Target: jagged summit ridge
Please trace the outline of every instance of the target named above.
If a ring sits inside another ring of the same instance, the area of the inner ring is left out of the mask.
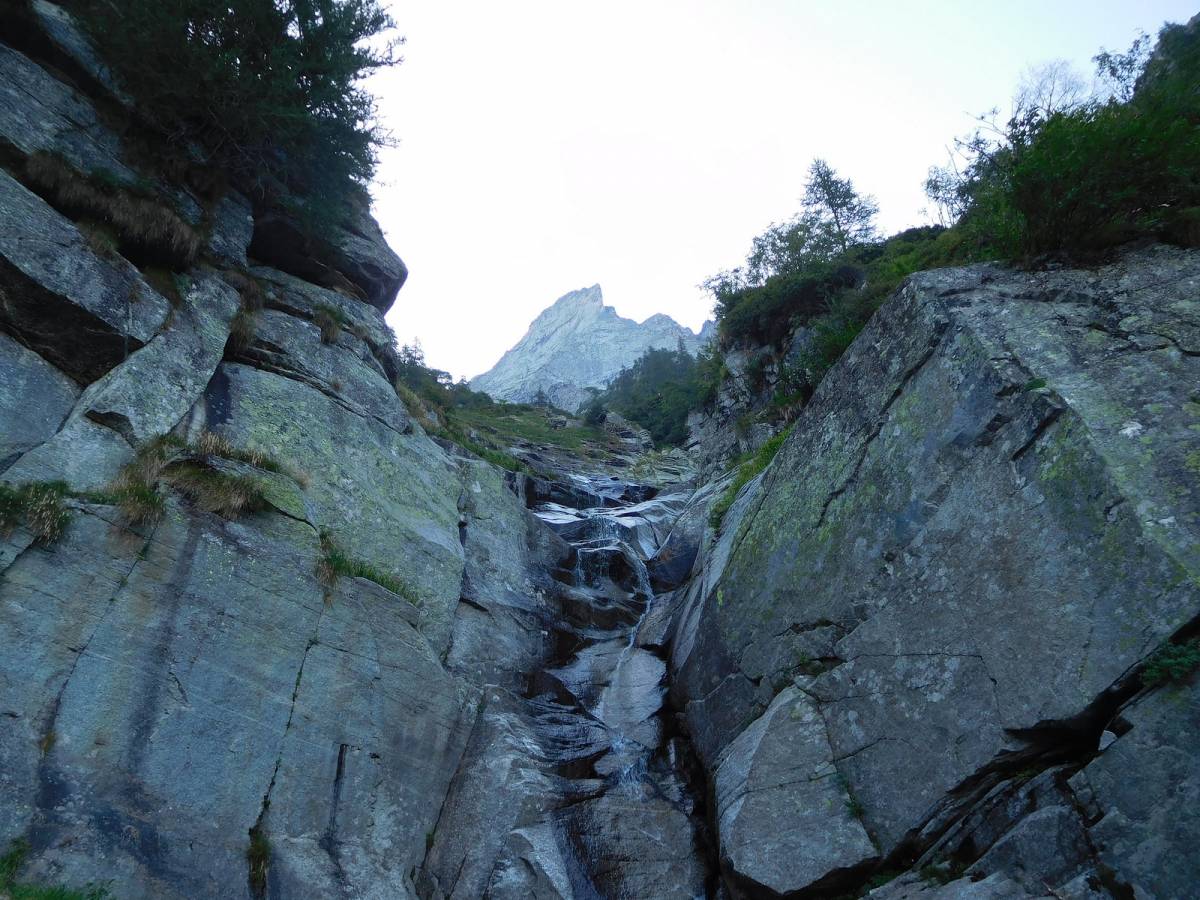
[[[654,314],[641,323],[620,316],[613,307],[604,304],[601,286],[597,284],[562,295],[534,319],[523,338],[490,370],[472,380],[472,386],[499,399],[520,402],[532,401],[540,389],[558,407],[573,411],[588,399],[588,387],[603,388],[612,378],[650,348],[673,348],[680,343],[693,354],[708,340],[708,326],[697,334],[664,314]]]

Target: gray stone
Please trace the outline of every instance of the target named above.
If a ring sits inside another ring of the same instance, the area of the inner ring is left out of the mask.
[[[124,162],[121,140],[115,132],[102,122],[93,104],[81,93],[17,51],[0,44],[0,138],[25,154],[46,151],[61,155],[79,170],[89,173],[103,170],[120,180],[131,184],[137,182],[138,174]],[[49,22],[64,21],[59,10]]]
[[[310,518],[351,556],[361,559],[399,578],[420,602],[423,632],[439,655],[448,647],[462,580],[464,553],[458,537],[460,478],[457,468],[438,446],[418,432],[404,434],[336,394],[331,396],[299,380],[236,363],[221,363],[192,419],[190,428],[215,430],[240,447],[257,447],[307,475]],[[369,389],[353,384],[342,389],[350,397]],[[314,336],[315,347],[332,354],[345,351],[320,345]]]
[[[60,369],[83,383],[91,382],[145,344],[157,333],[171,311],[168,302],[148,286],[134,267],[118,256],[99,258],[75,226],[10,177],[0,171],[0,320],[27,345]]]
[[[871,865],[878,857],[877,851],[857,816],[857,809],[837,770],[823,722],[815,704],[800,691],[790,687],[778,695],[766,712],[731,743],[715,773],[716,819],[722,859],[740,882],[782,895],[826,886],[850,870]]]
[[[407,267],[387,244],[380,227],[371,217],[364,198],[357,205],[348,222],[315,240],[306,236],[292,217],[277,211],[257,215],[250,251],[251,256],[273,267],[328,288],[336,288],[361,299],[381,312],[386,314],[407,277]]]
[[[39,356],[0,332],[0,475],[20,455],[51,437],[58,429],[74,405],[80,390],[73,381]]]
[[[226,265],[242,268],[247,267],[247,249],[252,239],[254,223],[252,207],[247,198],[235,190],[230,190],[222,195],[213,205],[210,215],[207,249],[214,259]]]
[[[1012,751],[1042,751],[1068,733],[1157,646],[1200,613],[1199,484],[1188,469],[1198,412],[1191,394],[1200,376],[1197,254],[1154,247],[1097,271],[1021,273],[986,267],[920,273],[881,310],[821,384],[740,519],[728,519],[677,622],[673,649],[674,690],[698,750],[709,767],[747,725],[747,712],[798,675],[818,703],[838,765],[863,810],[866,829],[885,855],[920,830],[946,797]]]
[[[1194,675],[1184,682],[1163,686],[1121,713],[1133,727],[1079,773],[1071,782],[1083,801],[1094,809],[1098,819],[1088,830],[1101,863],[1114,873],[1114,878],[1137,898],[1183,898],[1193,896],[1200,881],[1200,860],[1194,850],[1200,838],[1200,822],[1194,814],[1200,802],[1200,761],[1195,750],[1200,737],[1200,683]]]

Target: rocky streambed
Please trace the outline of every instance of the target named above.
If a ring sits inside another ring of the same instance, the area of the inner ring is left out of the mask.
[[[548,502],[537,505],[533,513],[567,541],[571,549],[554,575],[560,584],[558,620],[546,622],[551,647],[543,666],[530,673],[523,692],[489,692],[482,718],[486,728],[474,736],[440,819],[426,864],[427,886],[448,897],[706,897],[715,891],[716,872],[704,806],[705,790],[689,744],[666,705],[667,682],[665,610],[670,594],[660,579],[657,594],[651,572],[692,494],[690,489],[651,497],[657,489],[600,476],[574,476],[559,494],[576,496],[579,506]],[[492,865],[484,852],[470,860],[461,852],[462,835],[503,825],[510,830]],[[481,815],[480,803],[492,790],[503,795],[499,820]]]

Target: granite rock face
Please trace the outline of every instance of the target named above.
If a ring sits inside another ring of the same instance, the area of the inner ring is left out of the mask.
[[[48,59],[0,45],[0,135],[7,141],[0,184],[0,475],[5,487],[52,480],[66,483],[68,524],[62,538],[46,544],[19,524],[0,537],[0,847],[22,838],[31,848],[19,878],[74,886],[104,881],[118,897],[406,897],[475,724],[486,681],[519,685],[545,653],[545,625],[555,617],[554,571],[569,550],[516,496],[501,473],[479,460],[441,447],[412,422],[395,391],[391,337],[382,316],[403,279],[402,265],[364,214],[342,240],[335,261],[351,289],[245,263],[256,229],[249,204],[232,192],[202,211],[181,193],[179,215],[213,225],[197,266],[174,274],[169,298],[131,260],[96,242],[22,182],[26,156],[49,150],[83,174],[102,169],[128,181],[142,176],[111,123],[120,109],[97,114],[102,71],[67,80],[96,60],[62,8],[38,0]],[[247,458],[208,457],[208,471],[255,480],[263,492],[263,508],[230,520],[206,511],[188,495],[166,490],[162,516],[138,525],[110,501],[112,481],[142,446],[165,435],[196,445],[211,431]],[[318,578],[329,542],[395,580],[405,597],[363,578]],[[345,327],[324,342],[314,320],[326,306],[338,309]],[[259,849],[254,876],[247,854],[255,840]]]
[[[587,387],[601,388],[650,348],[675,349],[680,342],[693,355],[708,340],[708,333],[697,334],[659,313],[640,323],[619,316],[613,308],[605,305],[599,284],[563,295],[532,322],[525,335],[491,370],[471,380],[472,387],[499,399],[515,402],[531,402],[541,389],[553,405],[573,413],[590,397]]]
[[[705,767],[720,773],[754,771],[781,701],[798,689],[808,698],[825,765],[846,788],[865,833],[857,865],[927,847],[1009,772],[1066,756],[1084,763],[1135,684],[1138,667],[1165,642],[1200,618],[1200,482],[1196,480],[1195,435],[1200,422],[1200,254],[1154,247],[1094,271],[1019,273],[986,266],[917,274],[883,308],[825,379],[762,480],[749,485],[699,563],[674,626],[673,690]],[[1123,812],[1135,795],[1166,810],[1150,767],[1118,788],[1102,762],[1093,763],[1111,811],[1099,824],[1081,823],[1070,800],[1031,810],[977,865],[1012,876],[1033,847],[1061,847],[1035,868],[1039,885],[1062,886],[1098,862],[1146,896],[1170,895],[1171,887],[1154,884],[1144,854],[1171,853],[1144,810]],[[791,820],[824,835],[841,826],[843,810],[812,795],[812,779],[787,779],[790,757],[759,777],[785,785],[755,800],[792,808]],[[779,865],[766,840],[743,845],[745,806],[719,834],[723,861],[734,880],[776,890]],[[846,859],[809,840],[793,865],[833,876]],[[1093,853],[1082,826],[1115,832],[1110,845]],[[1168,739],[1178,743],[1190,725],[1184,702]],[[1138,747],[1137,726],[1101,756]],[[1146,722],[1140,740],[1154,743],[1156,723]],[[969,863],[987,847],[958,847]]]

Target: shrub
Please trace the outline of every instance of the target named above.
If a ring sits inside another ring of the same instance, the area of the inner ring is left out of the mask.
[[[649,431],[656,448],[681,445],[687,438],[687,417],[690,412],[704,405],[713,390],[703,379],[709,375],[708,369],[702,369],[700,360],[691,356],[680,344],[676,350],[650,349],[611,381],[607,390],[591,402],[584,420],[591,424],[607,407]]]
[[[710,510],[709,523],[715,529],[719,529],[726,514],[741,490],[755,477],[766,469],[792,431],[790,427],[775,435],[761,447],[748,459],[738,465],[736,476]]]
[[[172,209],[155,196],[139,193],[113,178],[98,174],[84,175],[61,156],[39,150],[26,158],[24,172],[27,182],[54,206],[74,219],[89,219],[100,223],[108,229],[118,247],[134,260],[167,263],[177,268],[187,268],[196,260],[202,246],[201,236]]]
[[[111,0],[80,0],[81,17],[101,52],[146,117],[176,145],[197,142],[256,197],[277,199],[290,190],[306,197],[304,209],[311,227],[343,217],[354,196],[354,187],[368,182],[375,167],[375,152],[386,137],[375,122],[373,98],[361,87],[361,79],[372,71],[397,62],[394,45],[379,38],[394,25],[377,0],[234,0],[216,5],[206,0],[122,0],[118,14]]]
[[[341,576],[363,578],[379,585],[406,600],[414,606],[421,606],[421,600],[413,589],[395,576],[381,570],[369,563],[351,556],[342,549],[328,533],[322,532],[320,539],[321,553],[316,572],[318,580],[327,587],[331,588]]]
[[[24,524],[37,541],[46,544],[52,543],[62,537],[70,523],[70,515],[63,502],[70,493],[69,487],[63,482],[33,482],[14,487],[0,483],[0,536],[8,536],[19,524]]]
[[[1200,668],[1200,641],[1195,640],[1182,644],[1167,644],[1154,653],[1147,661],[1141,675],[1142,681],[1146,686],[1156,686],[1172,681],[1181,680]]]
[[[1117,244],[1146,235],[1189,241],[1186,210],[1200,204],[1200,63],[1200,30],[1168,25],[1161,33],[1157,50],[1148,62],[1143,39],[1139,38],[1127,54],[1102,53],[1095,57],[1101,77],[1116,85],[1112,98],[1060,105],[1032,103],[1023,97],[1004,126],[986,122],[974,135],[957,143],[967,163],[962,173],[935,169],[926,185],[932,200],[960,211],[957,229],[976,253],[1011,256],[1061,255],[1090,257]]]

